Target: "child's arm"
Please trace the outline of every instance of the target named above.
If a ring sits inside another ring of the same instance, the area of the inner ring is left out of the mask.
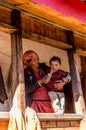
[[[65,84],[71,81],[71,77],[69,73],[64,77],[62,77],[62,79],[65,83]]]
[[[55,72],[55,69],[51,68],[49,73],[46,75],[44,77],[45,84],[49,83],[53,73]]]
[[[45,84],[49,83],[52,76],[52,74],[51,73],[47,73],[49,74],[45,75],[43,79]]]
[[[69,73],[64,77],[63,76],[61,82],[58,82],[54,84],[54,87],[58,89],[59,90],[61,90],[65,84],[69,83],[71,81],[71,77]]]
[[[50,81],[52,75],[49,73],[46,75],[41,79],[39,81],[40,84],[48,84]]]
[[[44,84],[42,83],[47,84],[49,83],[53,73],[54,72],[56,71],[53,69],[51,69],[50,72],[41,79],[41,84]]]

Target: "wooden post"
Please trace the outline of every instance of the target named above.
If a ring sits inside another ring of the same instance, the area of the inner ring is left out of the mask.
[[[68,44],[72,45],[73,47],[73,49],[69,50],[68,51],[68,55],[70,68],[70,72],[72,77],[72,88],[74,100],[75,110],[76,113],[81,113],[82,115],[85,111],[85,106],[83,96],[81,85],[80,77],[77,67],[76,61],[77,59],[76,60],[75,49],[74,43],[73,32],[72,31],[68,31],[67,34],[67,40]]]
[[[25,108],[25,93],[24,78],[23,63],[23,57],[22,44],[21,29],[21,15],[19,11],[17,10],[13,10],[11,13],[11,25],[17,28],[17,31],[11,34],[11,53],[12,69],[12,89],[13,101],[13,105],[14,105],[22,111],[20,112],[24,112]]]
[[[81,70],[81,76],[82,88],[85,102],[85,108],[86,106],[86,57],[81,57],[81,67],[82,65]]]

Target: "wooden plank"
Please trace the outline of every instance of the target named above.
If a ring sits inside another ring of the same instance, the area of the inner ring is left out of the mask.
[[[37,113],[38,118],[39,116],[40,121],[52,121],[56,120],[57,121],[62,121],[73,120],[77,121],[78,119],[79,121],[83,119],[84,116],[80,114],[67,114],[59,115],[55,113],[56,114],[52,113]]]
[[[10,25],[10,15],[11,9],[1,6],[0,7],[0,25],[2,25],[2,27],[6,27],[7,29],[9,27],[11,30],[12,28]]]
[[[0,5],[0,10],[4,10],[8,12],[11,12],[12,10],[10,8]],[[2,3],[1,1],[0,3]],[[1,13],[1,15],[2,15],[2,14]]]
[[[43,128],[55,128],[56,126],[56,121],[45,121],[41,122],[42,129]]]
[[[27,3],[27,0],[23,2],[22,0],[18,1],[17,0],[11,1],[12,0],[7,0],[7,1],[1,2],[3,6],[7,6],[8,8],[20,10],[21,12],[33,17],[38,18],[36,19],[41,19],[42,21],[44,20],[50,24],[52,24],[56,26],[58,26],[65,29],[66,30],[71,30],[75,33],[79,34],[86,37],[86,24],[76,19],[69,17],[67,17],[52,9],[43,5],[42,4],[40,8],[40,4],[36,4],[34,3],[30,0]],[[18,5],[16,6],[15,7],[15,2]],[[8,1],[9,1],[9,3],[7,2]],[[26,4],[23,3],[25,2]],[[46,11],[47,9],[47,13]]]
[[[68,121],[57,121],[57,127],[59,128],[70,127],[70,122]]]
[[[8,33],[12,33],[17,30],[16,28],[10,25],[0,22],[0,31],[2,31]]]
[[[84,51],[80,49],[77,49],[77,47],[75,52],[77,52],[75,53],[81,56],[86,57],[86,51]]]
[[[27,35],[31,33],[37,34],[42,36],[47,37],[51,39],[52,39],[66,43],[67,43],[66,36],[66,34],[64,30],[58,27],[54,26],[51,25],[45,22],[43,22],[40,20],[24,15],[21,15],[22,21],[22,28],[24,31],[23,35],[24,33],[25,36],[29,36]]]
[[[9,122],[10,114],[9,112],[8,112],[0,112],[0,120],[8,120]]]
[[[70,121],[70,126],[73,127],[79,127],[80,125],[80,121],[76,121],[72,120],[74,121]]]
[[[84,51],[86,51],[86,38],[82,36],[75,34],[74,35],[74,42],[76,49],[80,49]]]
[[[9,2],[13,4],[23,4],[28,2],[32,0],[6,0],[4,1]]]
[[[39,4],[32,3],[34,2],[29,2],[29,3],[16,6],[18,7],[16,8],[22,9],[24,11],[28,12],[29,14],[29,12],[36,15],[40,17],[49,20],[47,21],[51,21],[58,24],[59,28],[61,24],[65,29],[65,27],[68,28],[67,31],[69,29],[78,33],[81,32],[86,35],[86,28],[84,27],[86,27],[85,23],[82,22],[76,19],[69,17],[67,17],[56,11],[50,8],[43,5],[41,5],[41,9]],[[47,13],[46,11],[47,9]]]
[[[54,47],[62,49],[66,49],[64,50],[72,48],[72,46],[62,42],[51,39],[37,34],[33,33],[25,33],[23,30],[22,33],[22,37],[24,37],[31,40],[36,41],[40,43]]]
[[[0,130],[7,130],[8,128],[8,123],[10,122],[3,120],[1,121],[0,122]]]

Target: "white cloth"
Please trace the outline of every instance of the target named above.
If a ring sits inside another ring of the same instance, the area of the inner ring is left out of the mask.
[[[59,92],[49,91],[48,93],[52,103],[53,108],[55,113],[62,114],[64,113],[65,105],[65,96],[63,92]]]
[[[28,107],[27,107],[25,111],[25,118],[26,126],[26,130],[41,130],[41,127],[40,122],[35,111],[32,109]]]

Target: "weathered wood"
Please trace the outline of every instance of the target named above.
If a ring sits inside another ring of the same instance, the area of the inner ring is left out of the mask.
[[[22,31],[23,37],[28,39],[29,37],[28,38],[28,33],[30,34],[32,33],[40,35],[44,37],[47,37],[54,40],[62,42],[66,44],[67,44],[65,36],[65,30],[69,30],[65,28],[62,27],[64,26],[58,26],[58,24],[50,21],[48,20],[43,19],[45,18],[40,18],[40,17],[33,14],[32,15],[27,12],[27,13],[22,12],[22,10],[20,10],[22,14],[21,16],[22,26]],[[3,4],[3,6],[0,6],[0,15],[1,13],[0,18],[1,23],[0,26],[0,30],[6,32],[11,33],[16,30],[15,29],[15,28],[11,26],[11,16],[10,18],[11,12],[12,10],[10,8],[11,5],[8,2],[7,7]],[[75,32],[74,34],[74,38],[75,44],[74,42],[76,49],[76,53],[80,55],[85,56],[86,54],[86,43],[85,45],[86,41],[86,36],[84,37],[83,33],[82,35],[78,33]],[[19,3],[20,5],[21,1],[16,1],[18,5]],[[12,8],[13,10],[13,5],[15,9],[16,8],[15,5],[12,4]],[[15,1],[13,2],[12,0],[12,3],[15,3]],[[2,3],[6,3],[4,2],[2,1]],[[22,0],[22,4],[24,3]],[[63,44],[62,47],[63,49]],[[65,44],[64,47],[65,49]],[[19,9],[18,7],[17,9]],[[53,46],[55,46],[54,44]],[[11,3],[11,0],[10,1]]]
[[[28,2],[32,0],[6,0],[4,1],[10,2],[14,4],[23,4]]]
[[[27,3],[27,0],[21,1],[23,0],[18,1],[20,0],[13,0],[15,1],[7,0],[3,1],[3,0],[2,1],[0,4],[11,9],[15,9],[19,10],[23,13],[30,16],[35,17],[37,19],[41,19],[42,21],[44,20],[46,22],[55,26],[58,26],[65,29],[65,30],[69,30],[70,29],[75,33],[79,34],[86,37],[86,33],[84,32],[86,32],[85,23],[82,22],[70,17],[65,17],[67,16],[62,15],[58,12],[52,9],[45,6],[41,5],[41,9],[40,7],[40,4],[36,4],[34,3],[30,0]],[[15,5],[16,3],[16,7]],[[46,11],[47,9],[47,13]]]
[[[12,58],[11,56],[12,64],[12,83],[13,97],[14,95],[13,100],[13,104],[16,106],[24,113],[25,107],[25,94],[24,87],[25,89],[24,84],[24,79],[23,64],[23,57],[22,44],[21,29],[21,18],[20,14],[21,15],[19,11],[15,10],[13,10],[11,14],[11,24],[17,28],[17,32],[12,33],[11,36],[11,48]]]
[[[14,33],[12,32],[16,31],[16,28],[13,27],[7,24],[1,23],[0,21],[0,31],[3,31],[9,33]]]
[[[10,116],[10,113],[8,112],[0,112],[0,120],[9,120]]]
[[[51,39],[63,42],[67,44],[66,35],[64,29],[58,28],[60,27],[53,26],[47,23],[37,19],[27,16],[23,14],[21,15],[22,25],[22,29],[24,30],[23,35],[25,32],[30,34],[31,33],[32,33],[44,36],[45,37],[47,37]]]
[[[6,120],[1,120],[0,123],[0,130],[7,130],[8,128],[8,122],[10,121]]]
[[[80,49],[77,49],[76,47],[76,54],[77,54],[81,56],[86,57],[86,50],[84,51]]]
[[[26,34],[24,31],[22,35],[23,37],[26,36],[24,37],[34,41],[47,45],[58,48],[66,50],[67,49],[73,48],[72,47],[72,46],[62,42],[58,41],[45,37],[44,36],[32,33],[28,33],[28,31]]]
[[[66,120],[70,121],[73,120],[71,121],[76,120],[78,121],[79,119],[79,121],[83,119],[84,116],[80,115],[82,114],[67,114],[59,115],[55,113],[56,114],[52,113],[37,113],[38,118],[39,116],[40,121],[50,121],[48,120],[52,121],[56,120],[59,121],[68,121]]]
[[[81,80],[83,93],[85,102],[85,107],[86,105],[86,57],[81,57]]]
[[[23,10],[27,12],[27,13],[30,12],[37,15],[33,16],[37,18],[39,18],[36,16],[42,17],[40,18],[45,18],[47,22],[48,19],[48,23],[53,21],[53,24],[57,23],[60,28],[62,24],[63,28],[67,27],[69,27],[65,29],[69,30],[67,29],[69,28],[70,29],[74,31],[75,30],[77,30],[78,33],[81,32],[84,32],[85,35],[85,31],[83,30],[81,31],[82,25],[80,21],[79,23],[79,21],[75,19],[70,17],[71,18],[67,17],[66,17],[62,15],[56,11],[45,6],[42,6],[42,4],[40,9],[40,4],[36,4],[32,2],[29,2],[25,4],[21,4],[17,6],[18,8]],[[82,28],[84,29],[84,27]],[[75,23],[77,24],[74,24]]]
[[[75,51],[74,48],[75,50],[74,41],[73,32],[72,31],[68,31],[67,33],[67,37],[68,43],[72,45],[74,49],[72,49],[69,51],[68,52],[69,61],[70,69],[72,80],[72,87],[74,100],[75,110],[76,113],[83,113],[81,114],[85,113],[85,106],[83,96],[81,85],[80,76],[77,68],[75,55]]]
[[[76,49],[76,53],[80,54],[78,55],[86,56],[86,38],[82,36],[82,38],[80,35],[74,34],[74,42]]]

